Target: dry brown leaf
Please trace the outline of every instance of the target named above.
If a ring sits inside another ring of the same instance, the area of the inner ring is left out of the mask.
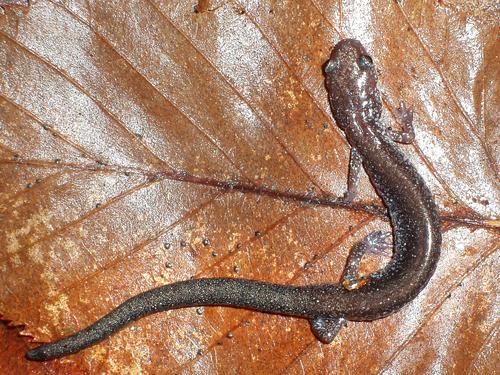
[[[359,208],[309,204],[294,198],[340,196],[345,186],[349,147],[331,119],[321,69],[333,44],[343,37],[359,38],[373,55],[379,69],[385,107],[384,121],[393,122],[393,109],[401,99],[415,108],[416,143],[403,149],[427,181],[446,220],[442,255],[435,276],[418,298],[394,316],[371,323],[351,323],[330,346],[318,343],[304,320],[228,308],[181,309],[146,317],[86,351],[46,364],[28,364],[19,354],[6,366],[13,372],[31,371],[100,373],[287,373],[334,373],[435,374],[493,373],[499,364],[497,329],[498,232],[487,220],[499,216],[498,149],[499,46],[497,36],[498,8],[494,1],[387,2],[287,1],[36,1],[28,7],[7,6],[0,18],[0,211],[0,315],[38,342],[50,341],[85,327],[129,297],[156,286],[193,277],[234,276],[291,284],[307,284],[338,281],[351,245],[371,231],[388,226],[382,217]],[[366,178],[362,186],[361,202],[380,204]],[[8,350],[0,352],[1,364],[13,357]],[[6,342],[17,342],[13,334],[5,334]]]

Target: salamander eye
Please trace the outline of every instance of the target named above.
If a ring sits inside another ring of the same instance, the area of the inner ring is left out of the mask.
[[[336,59],[330,59],[325,66],[324,70],[326,74],[327,73],[331,73],[339,69],[340,65],[339,61]]]
[[[373,62],[372,58],[368,55],[362,55],[358,58],[357,63],[360,69],[367,69],[373,67]]]

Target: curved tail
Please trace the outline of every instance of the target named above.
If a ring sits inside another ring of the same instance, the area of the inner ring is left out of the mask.
[[[153,313],[167,310],[193,306],[212,305],[240,307],[272,313],[308,317],[313,309],[311,287],[297,287],[260,282],[252,280],[229,278],[210,278],[189,280],[170,284],[147,291],[129,299],[90,326],[74,334],[54,342],[42,345],[27,352],[26,358],[32,360],[43,361],[60,357],[78,352],[103,340],[132,321]]]

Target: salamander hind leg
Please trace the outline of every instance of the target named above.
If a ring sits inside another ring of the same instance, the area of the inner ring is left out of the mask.
[[[345,326],[348,321],[344,318],[333,318],[317,317],[310,320],[311,329],[317,339],[323,343],[327,344],[331,343],[339,332],[341,328]]]
[[[365,254],[369,253],[376,254],[384,253],[387,249],[392,248],[391,233],[389,232],[376,231],[368,235],[361,241],[354,245],[348,258],[346,266],[344,270],[342,285],[349,290],[353,290],[360,287],[370,280],[370,275],[362,277],[359,277],[359,268],[361,260]]]

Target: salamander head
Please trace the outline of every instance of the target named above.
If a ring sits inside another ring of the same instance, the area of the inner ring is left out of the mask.
[[[353,39],[345,39],[336,44],[331,54],[330,58],[325,65],[326,85],[330,103],[334,117],[338,125],[344,129],[352,123],[354,117],[361,116],[365,122],[370,122],[379,118],[381,110],[381,104],[378,90],[377,89],[377,73],[372,59],[360,42]]]

